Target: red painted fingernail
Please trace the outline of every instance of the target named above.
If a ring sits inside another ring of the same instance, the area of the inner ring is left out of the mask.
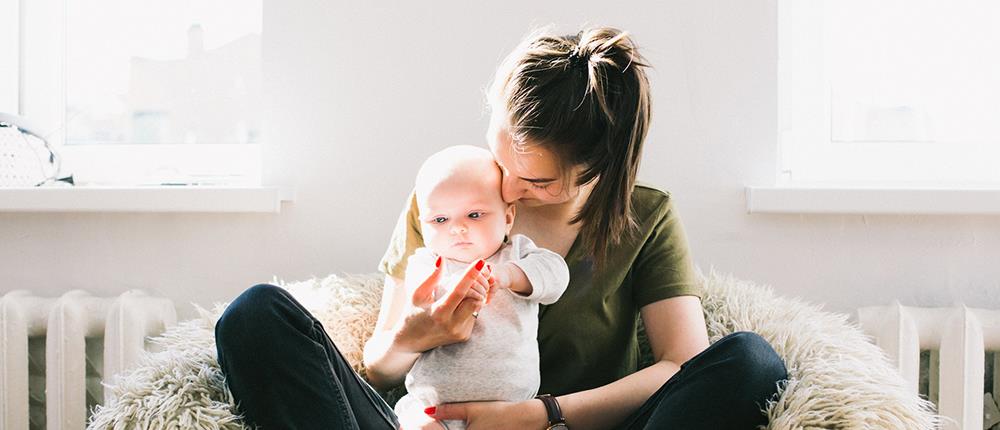
[[[477,270],[481,270],[484,266],[485,265],[485,261],[481,259],[476,263],[475,267]]]
[[[434,406],[433,406],[426,408],[424,411],[426,415],[433,416],[436,411],[436,407]]]
[[[435,267],[438,268],[440,268],[442,263],[442,258],[443,257],[439,256],[436,261],[435,263]]]

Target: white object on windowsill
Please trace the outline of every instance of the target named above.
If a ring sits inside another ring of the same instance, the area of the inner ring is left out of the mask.
[[[0,188],[0,212],[133,212],[158,213],[163,212],[188,213],[280,213],[281,202],[294,200],[294,190],[275,187],[255,186],[159,185],[155,186],[112,187],[86,186],[68,187]]]
[[[1000,215],[1000,185],[977,187],[957,188],[912,187],[902,188],[882,187],[782,186],[746,186],[746,200],[747,212],[753,214],[862,214],[957,215]]]

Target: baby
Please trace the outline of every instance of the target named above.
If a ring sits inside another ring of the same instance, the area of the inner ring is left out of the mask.
[[[444,296],[451,276],[460,276],[470,264],[482,259],[491,266],[494,291],[488,303],[479,312],[469,341],[437,347],[422,353],[406,376],[405,383],[408,393],[395,406],[396,414],[402,417],[420,415],[429,420],[423,413],[425,408],[443,403],[492,400],[519,401],[535,397],[540,383],[539,356],[537,343],[538,305],[554,303],[566,289],[570,273],[563,258],[555,253],[535,246],[530,239],[522,235],[508,236],[514,220],[514,206],[504,202],[501,196],[501,172],[487,149],[470,146],[454,146],[438,152],[426,160],[417,176],[415,190],[425,248],[417,249],[407,262],[406,280],[423,280],[432,271],[438,258],[442,258],[442,277],[434,298]],[[465,429],[465,421],[439,421],[440,426],[449,430]]]

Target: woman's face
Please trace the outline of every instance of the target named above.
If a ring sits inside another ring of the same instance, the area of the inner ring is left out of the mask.
[[[516,201],[528,207],[565,203],[577,195],[579,190],[574,181],[564,177],[555,154],[540,145],[529,145],[525,148],[517,148],[507,128],[502,126],[491,126],[488,138],[489,147],[502,173],[501,193],[505,202],[512,203]],[[574,168],[568,173],[575,176],[580,168]]]

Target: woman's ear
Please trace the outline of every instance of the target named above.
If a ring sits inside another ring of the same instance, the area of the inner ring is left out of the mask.
[[[505,230],[508,235],[510,234],[515,216],[515,204],[511,203],[507,205],[505,217],[506,228]]]

